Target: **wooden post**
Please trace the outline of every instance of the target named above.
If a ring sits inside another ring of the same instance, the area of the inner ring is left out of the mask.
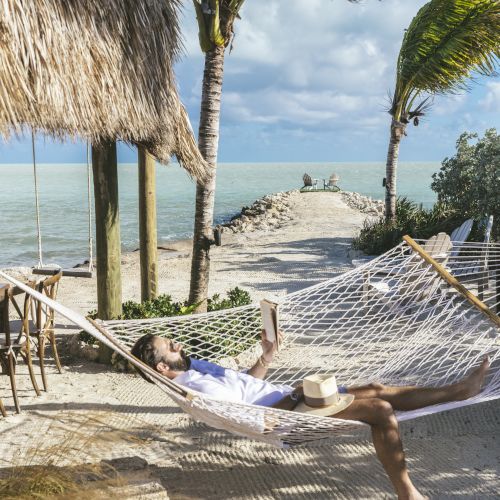
[[[157,296],[158,286],[158,270],[157,237],[156,195],[155,176],[155,160],[144,146],[138,146],[139,186],[139,218],[140,252],[141,294],[141,301],[151,300]]]
[[[120,227],[118,197],[118,180],[116,142],[112,141],[105,141],[92,146],[92,162],[95,200],[96,242],[98,317],[102,319],[115,319],[121,315],[122,309],[121,260],[121,250]],[[99,354],[99,362],[110,363],[112,350],[101,344]]]

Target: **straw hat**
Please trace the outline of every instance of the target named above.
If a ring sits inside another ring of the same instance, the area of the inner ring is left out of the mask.
[[[295,412],[310,413],[320,416],[331,416],[347,408],[354,401],[354,395],[350,394],[339,394],[336,382],[335,376],[327,374],[317,374],[306,377],[303,381],[304,402],[299,403],[294,409]]]

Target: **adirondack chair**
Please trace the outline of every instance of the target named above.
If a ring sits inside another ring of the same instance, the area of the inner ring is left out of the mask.
[[[456,245],[456,250],[449,262],[448,267],[449,271],[455,276],[464,284],[469,287],[477,285],[479,297],[482,299],[489,282],[489,253],[490,249],[488,244],[490,241],[494,218],[493,214],[484,220],[485,229],[483,250],[478,260],[471,260],[468,256],[470,251],[467,244]]]
[[[317,189],[317,179],[312,179],[310,175],[306,173],[303,175],[303,179],[304,185],[301,189],[308,190]]]
[[[372,292],[373,293],[384,295],[389,303],[394,295],[404,296],[406,292],[410,296],[412,301],[416,303],[425,297],[434,293],[441,283],[440,277],[437,274],[434,279],[429,280],[424,286],[415,287],[410,278],[415,276],[415,269],[412,269],[412,273],[408,273],[407,267],[403,267],[394,269],[388,274],[379,279],[375,275],[372,280],[370,276],[365,276],[366,281],[364,286],[365,294],[365,299],[369,299]],[[423,245],[423,249],[441,265],[445,267],[450,255],[452,245],[450,237],[445,233],[440,233],[432,237]],[[418,267],[422,267],[423,271],[428,265],[415,254],[415,261]]]
[[[457,277],[461,276],[477,274],[483,266],[484,261],[487,261],[487,245],[480,260],[471,262],[467,259],[466,264],[461,257],[460,252],[466,249],[466,245],[464,245],[465,240],[457,240],[454,243],[454,249],[451,254],[451,258],[447,268]],[[489,243],[491,238],[491,233],[494,219],[492,214],[484,222],[485,226],[484,243]]]
[[[450,238],[455,247],[451,250],[450,254],[451,258],[459,254],[460,248],[460,244],[466,241],[472,229],[473,223],[473,219],[467,219],[462,225],[457,228],[451,233]]]
[[[326,190],[335,191],[339,191],[340,189],[337,185],[337,184],[340,179],[340,177],[334,173],[332,173],[332,174],[328,180],[328,182],[327,183],[325,179],[324,182],[324,189]]]
[[[452,231],[450,237],[453,247],[450,252],[450,257],[456,257],[460,251],[461,246],[467,239],[472,229],[473,223],[473,219],[468,219],[460,226]],[[354,267],[359,267],[376,258],[376,256],[365,256],[357,259],[353,259],[351,262]],[[491,227],[489,231],[491,233]]]

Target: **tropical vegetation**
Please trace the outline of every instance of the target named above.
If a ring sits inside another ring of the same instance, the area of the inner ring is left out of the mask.
[[[406,132],[407,125],[411,122],[416,126],[431,104],[433,95],[454,93],[468,89],[469,78],[474,71],[485,76],[494,74],[500,51],[500,2],[496,0],[431,0],[418,11],[405,34],[398,58],[396,72],[396,84],[389,111],[391,117],[390,138],[387,158],[385,186],[386,218],[391,221],[397,217],[396,194],[396,177],[400,143]]]
[[[433,181],[431,187],[437,194],[437,203],[430,209],[426,210],[405,198],[398,198],[396,202],[396,219],[387,220],[383,217],[375,220],[367,220],[353,243],[354,248],[361,250],[368,254],[377,255],[383,253],[401,242],[402,236],[407,234],[415,238],[427,238],[439,232],[445,232],[449,234],[467,218],[471,218],[476,221],[469,239],[480,241],[484,238],[485,221],[490,215],[494,216],[492,238],[497,240],[500,236],[499,224],[500,218],[500,138],[495,129],[488,129],[482,139],[477,134],[463,133],[457,141],[455,155],[449,158],[445,158],[439,171],[433,175]]]
[[[363,227],[358,235],[353,241],[353,247],[371,255],[379,255],[401,243],[403,235],[409,235],[413,237],[426,239],[440,232],[449,233],[463,222],[463,217],[460,213],[441,203],[437,203],[430,209],[425,209],[404,197],[399,197],[396,201],[396,217],[388,221],[384,216],[374,220],[366,220]]]
[[[438,194],[438,202],[461,214],[463,218],[473,218],[477,220],[493,215],[494,219],[492,237],[498,240],[500,233],[500,138],[495,129],[488,129],[483,137],[479,138],[477,134],[463,133],[457,141],[456,154],[450,158],[445,159],[439,172],[433,175],[432,189]]]
[[[129,320],[136,319],[167,317],[185,315],[193,313],[195,309],[195,305],[191,305],[186,301],[174,301],[170,295],[162,294],[153,299],[141,302],[127,301],[122,304],[122,314],[119,319]],[[221,297],[220,294],[215,294],[207,300],[207,305],[208,311],[215,311],[248,305],[252,302],[249,292],[236,287],[227,291],[226,297]],[[88,344],[93,344],[97,343],[94,337],[83,331],[80,334],[80,340]],[[87,315],[93,319],[97,319],[97,310],[92,310]]]

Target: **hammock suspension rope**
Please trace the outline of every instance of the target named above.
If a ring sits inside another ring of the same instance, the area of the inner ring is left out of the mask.
[[[38,263],[32,270],[33,274],[44,275],[52,275],[58,273],[61,269],[59,266],[44,267],[43,258],[41,223],[38,177],[36,156],[35,139],[34,131],[31,132],[33,170],[35,194],[35,208],[36,216],[37,238]],[[79,268],[62,269],[63,275],[69,277],[74,277],[91,278],[93,275],[93,244],[92,221],[91,177],[90,156],[90,145],[87,141],[86,153],[87,175],[88,235],[88,251],[89,257],[87,269]]]

